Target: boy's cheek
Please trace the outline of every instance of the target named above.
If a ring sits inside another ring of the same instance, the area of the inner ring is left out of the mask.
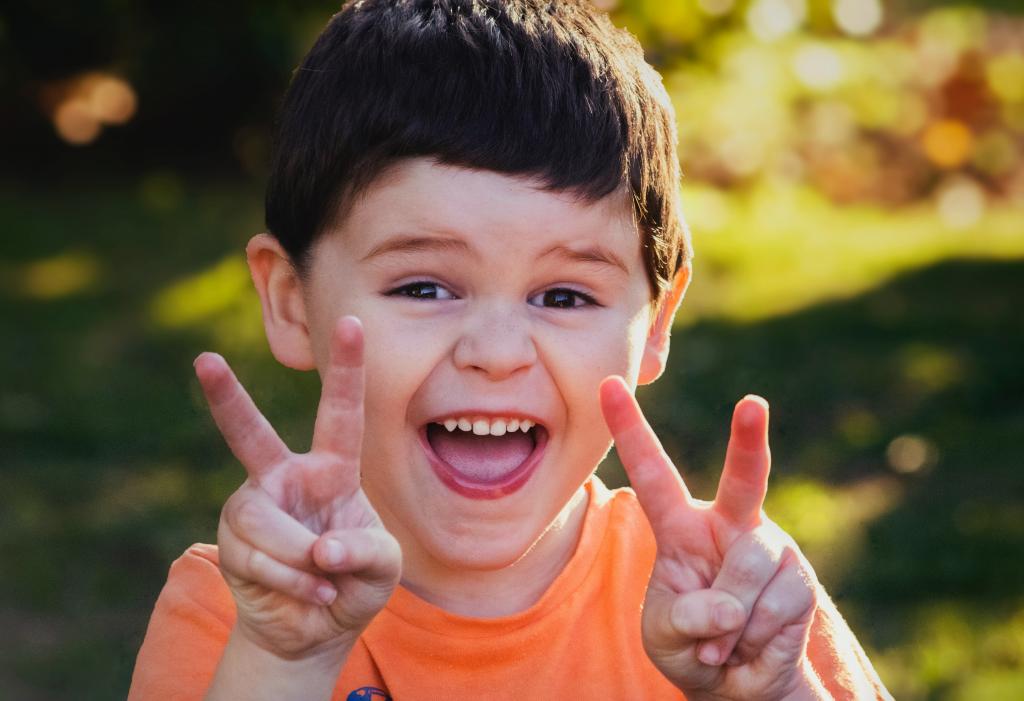
[[[612,374],[622,376],[631,386],[635,386],[639,373],[646,340],[646,331],[645,318],[627,320],[619,319],[618,323],[601,330],[605,333],[580,340],[570,358],[574,373],[586,372],[589,399],[592,403],[597,401],[599,384],[606,377]]]

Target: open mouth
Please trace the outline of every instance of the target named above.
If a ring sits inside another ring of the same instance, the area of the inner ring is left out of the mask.
[[[460,427],[450,420],[447,426],[440,423],[429,423],[420,429],[420,441],[434,471],[445,485],[463,496],[482,499],[495,499],[515,492],[526,483],[541,459],[549,436],[543,425],[531,423],[527,426],[518,426],[512,431],[510,422],[499,431],[492,423],[486,433],[479,422],[467,430],[465,421]]]

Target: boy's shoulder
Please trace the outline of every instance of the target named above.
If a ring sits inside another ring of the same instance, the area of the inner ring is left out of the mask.
[[[587,486],[590,496],[590,510],[594,513],[606,512],[610,528],[629,531],[636,531],[636,535],[641,537],[648,536],[653,540],[653,534],[651,530],[634,491],[631,487],[608,488],[596,474],[589,481]]]
[[[172,565],[172,567],[198,567],[205,570],[210,564],[215,568],[219,568],[219,560],[218,547],[214,544],[197,542],[187,548],[183,554]]]
[[[158,598],[157,607],[170,617],[185,615],[189,619],[196,618],[196,607],[205,611],[204,626],[219,629],[221,633],[226,633],[233,627],[236,615],[234,601],[220,571],[219,562],[219,552],[216,544],[196,543],[187,548],[171,565],[165,585]]]
[[[656,549],[653,532],[632,488],[624,487],[609,489],[595,474],[588,485],[590,492],[590,504],[586,527],[593,536],[599,536],[602,541],[598,551],[599,559],[608,561],[613,568],[625,559],[629,559],[632,571],[643,570],[649,563],[652,567]],[[584,533],[583,538],[587,538],[588,534]]]

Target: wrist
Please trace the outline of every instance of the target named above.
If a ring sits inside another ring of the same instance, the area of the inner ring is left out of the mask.
[[[344,662],[359,636],[359,631],[345,631],[334,637],[315,644],[292,647],[280,645],[280,641],[269,640],[258,630],[246,625],[239,619],[232,631],[228,644],[235,643],[240,650],[245,650],[253,656],[263,659],[269,664],[280,665],[286,667],[313,667],[321,666],[329,668]]]
[[[270,700],[330,698],[340,672],[354,644],[354,639],[333,640],[331,646],[308,650],[300,655],[286,655],[270,650],[248,637],[236,624],[226,646],[207,696],[206,700],[244,698],[253,700],[264,699]]]
[[[812,667],[808,659],[805,657],[792,688],[781,697],[781,701],[831,701],[832,697],[828,692]]]

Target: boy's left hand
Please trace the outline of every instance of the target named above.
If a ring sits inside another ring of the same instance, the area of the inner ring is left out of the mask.
[[[747,395],[736,404],[725,464],[714,502],[694,500],[642,413],[632,393],[621,378],[611,377],[602,382],[600,392],[602,409],[628,477],[653,530],[657,544],[657,555],[644,603],[642,629],[644,647],[656,667],[691,699],[775,699],[816,696],[823,690],[806,656],[809,631],[817,605],[815,574],[791,537],[763,514],[770,462],[767,434],[768,408],[763,399]]]

